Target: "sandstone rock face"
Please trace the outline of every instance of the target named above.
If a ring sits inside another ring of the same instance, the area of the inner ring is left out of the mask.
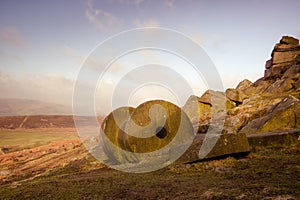
[[[182,108],[183,110],[187,115],[192,123],[193,127],[195,133],[202,132],[207,132],[209,121],[211,117],[211,106],[210,104],[201,102],[199,97],[193,95],[189,97],[189,98],[185,104]]]
[[[247,98],[247,95],[245,94],[241,91],[237,89],[230,88],[228,89],[227,89],[225,93],[226,93],[227,98],[236,103],[237,104],[239,104],[243,102],[243,100]]]
[[[223,92],[211,90],[207,90],[199,99],[200,102],[205,103],[211,105],[213,104],[212,99],[213,97],[214,99],[214,100],[218,102],[219,100],[221,101],[225,99],[225,96]]]
[[[247,88],[251,86],[253,83],[247,79],[245,79],[239,83],[236,88],[238,90],[243,91]]]
[[[295,45],[299,44],[299,40],[295,38],[287,36],[283,36],[281,40],[280,41],[281,44],[295,44]]]
[[[270,146],[270,147],[279,146],[279,147],[286,146],[290,147],[291,146],[300,146],[299,138],[300,136],[300,129],[295,128],[297,129],[288,130],[284,130],[272,132],[268,132],[260,134],[247,135],[248,141],[252,149],[256,149],[263,148]]]
[[[235,107],[235,103],[229,100],[224,92],[209,90],[208,90],[199,98],[199,102],[206,104],[208,104],[213,108],[215,112],[223,111],[227,109],[233,108]]]
[[[265,66],[266,69],[270,69],[272,66],[272,59],[268,60],[267,59]]]
[[[183,109],[187,114],[193,125],[195,133],[206,133],[210,125],[213,126],[219,126],[217,120],[221,120],[220,124],[224,124],[221,122],[225,115],[226,110],[236,108],[236,103],[228,98],[224,92],[215,91],[211,90],[207,90],[200,98],[195,96],[191,96],[183,107]],[[211,124],[212,116],[214,116],[214,125]],[[195,102],[197,102],[199,106],[195,106]]]
[[[295,56],[295,60],[297,64],[300,64],[300,55],[296,55],[298,56]]]
[[[250,147],[247,138],[245,134],[224,134],[211,136],[211,138],[212,142],[214,137],[217,137],[217,143],[213,144],[210,144],[210,139],[208,138],[205,139],[205,135],[201,134],[196,136],[193,143],[183,156],[177,161],[180,162],[191,162],[198,161],[199,159],[199,153],[200,150],[202,145],[207,146],[213,145],[213,147],[211,151],[207,152],[205,152],[205,148],[202,149],[202,153],[200,153],[201,154],[206,155],[201,158],[200,159],[206,159],[215,158],[223,156],[239,154],[245,154],[250,152]],[[203,144],[205,140],[206,144]]]
[[[283,129],[287,129],[296,127],[296,114],[297,110],[296,105],[299,104],[299,100],[296,98],[292,96],[288,96],[288,97],[283,98],[279,103],[275,105],[266,113],[260,117],[257,118],[249,122],[246,126],[242,128],[241,133],[249,134],[260,133],[268,132]]]
[[[283,36],[279,43],[275,45],[271,55],[272,57],[270,61],[267,61],[266,66],[266,75],[270,76],[271,75],[276,75],[278,71],[279,70],[275,70],[278,66],[280,69],[280,67],[292,64],[295,62],[295,58],[300,54],[300,49],[299,40],[292,37],[284,36]],[[271,72],[275,71],[275,73]]]
[[[300,105],[299,101],[300,97],[300,48],[299,41],[295,38],[283,36],[279,44],[276,44],[272,53],[272,58],[266,62],[266,70],[264,76],[253,83],[247,80],[241,81],[235,89],[227,89],[225,95],[228,102],[233,102],[232,106],[226,106],[226,118],[222,133],[241,133],[249,135],[250,134],[261,133],[280,130],[293,129],[299,127],[300,119]],[[212,103],[209,99],[209,95],[213,95],[219,98],[223,98],[224,92],[208,91],[203,94],[199,101],[212,106]],[[198,132],[203,133],[208,130],[209,123],[204,123],[200,128]],[[200,126],[203,121],[200,119]]]

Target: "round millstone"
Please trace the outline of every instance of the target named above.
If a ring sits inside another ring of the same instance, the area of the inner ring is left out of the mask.
[[[102,129],[106,138],[104,144],[104,152],[111,163],[120,164],[131,163],[135,163],[146,159],[148,154],[151,158],[156,157],[159,161],[157,162],[165,162],[168,160],[174,161],[187,149],[195,137],[192,125],[186,113],[179,107],[169,102],[161,100],[154,100],[143,103],[136,108],[126,107],[122,107],[115,110],[106,117],[102,125]]]

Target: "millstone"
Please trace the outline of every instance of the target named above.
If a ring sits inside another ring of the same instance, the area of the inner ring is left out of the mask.
[[[186,143],[191,142],[194,137],[194,133],[192,125],[187,115],[181,109],[181,108],[169,102],[161,100],[154,100],[143,103],[136,108],[126,107],[122,107],[115,110],[106,117],[101,127],[107,139],[104,145],[104,152],[107,156],[109,161],[117,164],[120,163],[136,162],[141,159],[140,153],[153,153],[163,149],[160,153],[151,155],[159,155],[171,160],[179,156],[179,152],[186,149]]]

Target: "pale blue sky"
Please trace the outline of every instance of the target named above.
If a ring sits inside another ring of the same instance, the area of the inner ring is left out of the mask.
[[[0,5],[0,80],[1,98],[11,97],[16,98],[28,98],[64,104],[70,104],[72,96],[72,87],[83,60],[94,47],[108,37],[121,31],[138,27],[151,26],[169,28],[183,33],[197,41],[214,62],[223,80],[224,87],[235,87],[241,79],[248,78],[253,82],[263,75],[265,61],[270,58],[272,47],[278,42],[282,35],[290,35],[300,38],[300,1],[296,0],[279,1],[275,0],[230,0],[226,1],[222,0],[203,1],[191,0],[137,0],[65,1],[56,0],[50,1],[30,0],[26,1],[16,0],[1,0]]]

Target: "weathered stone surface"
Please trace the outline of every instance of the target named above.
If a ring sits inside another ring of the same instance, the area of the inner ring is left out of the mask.
[[[294,86],[296,91],[300,91],[300,79],[299,79],[295,82]],[[300,98],[299,96],[298,98]],[[300,95],[300,94],[299,93],[299,95]]]
[[[263,78],[261,78],[256,81],[248,87],[243,90],[242,90],[244,94],[245,94],[249,97],[252,97],[253,95],[257,95],[261,93],[267,88],[269,87],[271,83],[270,84],[270,80],[266,80],[263,76]]]
[[[197,130],[197,134],[203,134],[207,133],[207,132],[209,128],[209,124],[207,123],[208,124],[200,123],[198,129]]]
[[[236,154],[239,153],[245,153],[250,152],[250,148],[246,135],[242,134],[221,134],[219,139],[215,146],[214,147],[205,158],[211,158],[219,156]]]
[[[281,79],[282,75],[286,72],[286,70],[290,68],[291,64],[292,63],[286,64],[286,63],[283,65],[277,65],[272,67],[272,70],[269,76],[270,77],[265,77],[263,78],[271,80],[274,79],[272,80],[276,81],[276,79]]]
[[[270,59],[266,61],[265,67],[266,69],[270,69],[272,66],[272,59]]]
[[[288,52],[295,51],[299,50],[300,46],[297,44],[282,44],[280,43],[275,45],[272,53],[277,52]]]
[[[300,101],[299,101],[295,103],[294,108],[295,122],[295,128],[300,128]],[[300,138],[299,139],[300,141]]]
[[[269,146],[273,147],[278,146],[282,147],[283,146],[289,146],[287,147],[294,146],[300,146],[300,139],[299,141],[300,133],[300,129],[292,129],[290,130],[279,131],[273,132],[268,132],[260,134],[255,134],[249,135],[247,136],[249,144],[253,150],[260,148],[264,148]]]
[[[212,106],[215,112],[224,111],[227,109],[230,109],[235,107],[236,106],[234,102],[230,101],[226,96],[224,92],[209,90],[208,90],[199,98],[199,102],[200,102],[211,105]]]
[[[225,110],[231,109],[236,107],[236,106],[235,102],[231,101],[227,98],[225,97],[225,93],[223,92],[207,91],[200,98],[195,96],[191,96],[187,101],[183,108],[182,108],[187,114],[193,125],[193,126],[195,133],[206,133],[210,125],[212,116],[214,116],[214,121],[216,122],[219,118],[221,122],[224,118],[225,114]],[[213,94],[213,101],[210,97],[210,94]],[[221,105],[224,104],[224,98],[226,102],[226,105]],[[214,100],[214,106],[212,106],[213,103]],[[219,123],[222,124],[222,122]]]
[[[199,128],[203,130],[204,129],[199,127],[203,126],[206,126],[208,123],[211,117],[211,105],[207,104],[208,103],[203,103],[200,101],[199,100],[200,98],[194,95],[193,95],[189,97],[184,106],[182,108],[183,110],[187,115],[192,123],[194,130],[195,133],[197,133]]]
[[[273,68],[275,67],[279,67],[287,64],[291,64],[294,60],[295,57],[300,54],[300,48],[298,49],[284,52],[278,51],[278,49],[273,52]]]
[[[129,154],[124,153],[121,149],[126,149],[130,150],[130,146],[128,142],[127,134],[126,134],[121,130],[125,128],[125,124],[130,118],[131,113],[133,112],[134,108],[130,107],[120,107],[109,114],[104,120],[101,126],[101,128],[103,132],[109,141],[106,142],[102,144],[103,146],[103,150],[107,158],[107,162],[111,163],[112,164],[118,164],[126,162],[135,162],[137,159],[133,156]],[[119,148],[114,148],[114,145],[118,147]],[[104,137],[100,138],[104,141]]]
[[[189,117],[190,115],[190,111],[192,115],[193,113],[194,115],[194,110],[198,110],[196,111],[202,116],[211,111],[211,105],[208,103],[203,103],[200,99],[200,98],[194,95],[191,95],[183,107],[183,109]],[[191,116],[190,118],[192,118]]]
[[[236,88],[237,90],[241,90],[242,91],[249,87],[253,84],[250,80],[246,79],[245,79],[239,83]]]
[[[294,96],[289,96],[283,99],[282,100],[282,101],[277,104],[264,115],[249,122],[246,126],[241,129],[240,133],[251,134],[268,132],[278,130],[283,130],[288,128],[292,128],[296,127],[296,117],[295,119],[296,104],[299,104],[299,100],[293,97]]]
[[[217,91],[211,90],[207,90],[199,99],[200,102],[208,104],[212,106],[212,104],[216,102],[217,103],[220,101],[221,102],[225,102],[226,98],[224,92]],[[213,102],[214,100],[215,102]]]
[[[185,153],[178,161],[179,162],[191,162],[198,161],[204,159],[208,159],[215,158],[223,156],[227,156],[231,155],[242,154],[250,152],[250,147],[247,138],[245,134],[230,134],[212,135],[208,139],[207,137],[205,141],[205,136],[204,134],[200,134],[195,137],[193,144],[190,147]],[[200,159],[199,156],[199,152],[202,145],[203,145],[203,147],[201,155],[206,155]],[[206,147],[212,147],[211,151],[207,152],[205,152]],[[218,138],[216,143],[215,144],[216,138]]]
[[[102,125],[102,129],[109,141],[106,141],[105,138],[101,138],[105,145],[104,152],[107,157],[109,162],[114,164],[121,165],[131,163],[144,163],[146,158],[144,154],[147,153],[148,159],[158,158],[161,162],[176,159],[176,156],[180,157],[180,151],[185,151],[189,142],[192,143],[195,135],[191,122],[185,112],[177,106],[169,102],[161,100],[152,100],[139,105],[136,109],[125,107],[119,108],[115,110],[106,117]]]
[[[300,49],[299,40],[295,38],[286,36],[283,36],[279,44],[276,44],[273,50],[271,55],[272,57],[271,62],[272,60],[272,69],[283,66],[292,64],[295,62],[295,58],[300,54]],[[270,65],[267,66],[270,67]]]
[[[274,113],[276,114],[271,114],[271,116],[269,116],[267,120],[263,125],[256,133],[262,133],[271,131],[276,130],[284,129],[289,128],[294,128],[295,126],[295,122],[294,109],[293,107],[289,107],[287,108],[277,112]]]
[[[300,64],[300,55],[296,55],[294,59],[296,62],[296,64]]]
[[[268,77],[271,76],[272,72],[272,70],[270,67],[268,70],[267,68],[264,72],[264,77]]]
[[[225,93],[226,93],[226,95],[230,100],[235,102],[238,103],[242,103],[245,98],[246,100],[247,96],[248,95],[246,95],[241,91],[236,89],[230,88],[228,89],[227,89]]]
[[[136,153],[143,153],[152,152],[160,149],[168,145],[171,141],[176,143],[174,139],[176,135],[176,141],[179,142],[186,141],[188,137],[194,137],[194,133],[191,122],[185,112],[183,112],[181,108],[169,102],[161,100],[152,100],[144,103],[140,105],[135,109],[131,115],[131,120],[126,123],[126,132],[130,134],[127,139],[132,150]]]
[[[242,128],[246,125],[249,120],[249,114],[238,114],[240,115],[231,116],[227,116],[225,120],[224,127],[227,133],[233,133],[235,134],[239,132],[241,128]]]
[[[266,90],[266,92],[271,93],[282,93],[287,92],[294,88],[294,83],[296,82],[292,79],[282,79],[277,81],[271,85]]]
[[[125,127],[125,123],[129,120],[134,108],[130,107],[120,107],[109,114],[104,120],[101,126],[101,128],[106,136],[112,143],[123,147],[121,148],[126,148],[125,143],[121,143],[119,144],[120,141],[124,141],[128,139],[123,137],[125,137],[125,135],[122,131]]]
[[[281,40],[280,41],[281,44],[299,44],[299,40],[295,38],[288,36],[283,36]]]
[[[293,65],[288,68],[284,73],[282,77],[282,79],[287,79],[289,78],[295,80],[300,78],[300,66],[299,64],[297,65]]]

